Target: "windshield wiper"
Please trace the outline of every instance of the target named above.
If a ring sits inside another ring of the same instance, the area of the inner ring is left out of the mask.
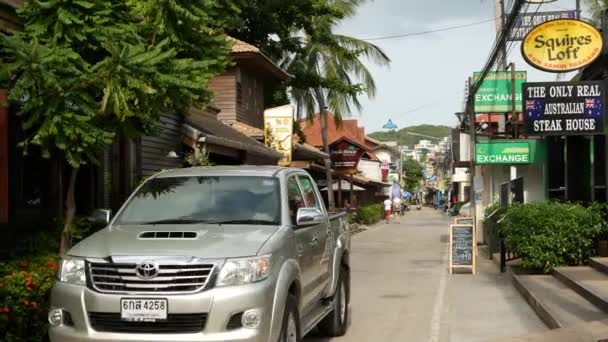
[[[166,224],[188,224],[209,223],[215,223],[209,221],[197,219],[172,218],[174,219],[166,219],[154,221],[139,223],[142,225],[147,225]]]
[[[276,221],[267,220],[255,219],[243,219],[239,220],[231,220],[212,222],[215,224],[250,224],[254,225],[258,224],[259,225],[278,225]]]

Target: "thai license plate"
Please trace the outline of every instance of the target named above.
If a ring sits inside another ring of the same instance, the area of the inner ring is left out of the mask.
[[[152,322],[165,320],[167,319],[168,305],[168,299],[144,298],[121,298],[120,304],[121,306],[121,319],[127,321],[141,321]]]

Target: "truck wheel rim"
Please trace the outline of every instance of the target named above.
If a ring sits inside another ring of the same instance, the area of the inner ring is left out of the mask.
[[[286,334],[286,341],[289,342],[297,342],[297,331],[295,319],[293,314],[289,312],[288,320],[288,324]]]
[[[346,299],[346,289],[344,284],[343,281],[340,287],[340,319],[342,324],[345,324],[347,306]]]

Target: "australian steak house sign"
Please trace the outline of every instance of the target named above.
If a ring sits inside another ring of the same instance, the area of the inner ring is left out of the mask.
[[[601,54],[603,42],[601,34],[591,25],[579,20],[569,19],[558,19],[546,22],[535,27],[527,34],[522,43],[521,48],[524,59],[531,65],[538,69],[550,72],[563,72],[575,70],[583,67],[591,63]]]
[[[605,97],[603,82],[585,81],[587,82],[562,82],[540,83],[524,83],[523,87],[524,105],[524,121],[526,132],[531,135],[571,135],[602,134],[604,130]]]

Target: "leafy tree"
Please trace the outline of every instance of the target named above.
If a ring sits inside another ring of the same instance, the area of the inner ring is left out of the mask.
[[[405,176],[405,187],[408,191],[412,192],[416,190],[420,185],[420,183],[424,178],[423,170],[423,166],[419,164],[416,160],[412,159],[406,159],[403,163],[403,172]]]
[[[588,7],[590,14],[591,12],[593,22],[598,25],[601,23],[602,13],[608,9],[608,1],[604,0],[585,0],[585,2]]]
[[[9,82],[9,100],[20,104],[19,111],[27,137],[21,144],[26,154],[32,146],[38,146],[44,158],[59,158],[66,161],[72,170],[66,195],[64,223],[60,253],[65,253],[69,247],[69,236],[76,209],[74,193],[78,170],[84,164],[97,162],[99,153],[118,136],[134,136],[150,133],[155,127],[162,111],[174,110],[182,112],[193,106],[202,106],[210,98],[206,88],[208,80],[229,64],[228,55],[229,46],[223,33],[223,28],[231,14],[239,12],[230,1],[221,6],[209,1],[170,1],[52,0],[26,1],[19,13],[25,25],[24,31],[10,36],[1,36],[2,62],[2,74]]]
[[[333,31],[341,19],[354,15],[362,0],[340,0],[331,2],[328,13],[311,18],[310,25],[304,32],[296,32],[290,41],[296,41],[299,48],[295,53],[287,52],[282,64],[293,77],[289,84],[292,98],[297,106],[298,119],[303,111],[308,119],[312,119],[317,111],[320,113],[321,132],[325,152],[329,154],[327,135],[327,109],[332,111],[337,124],[341,124],[342,116],[350,113],[353,107],[360,109],[359,95],[374,96],[376,87],[373,77],[362,60],[367,59],[380,65],[389,65],[390,58],[376,45],[348,36],[337,34]],[[328,184],[332,184],[329,161],[326,161],[327,177]],[[328,198],[330,208],[334,207],[333,195],[329,191]]]

